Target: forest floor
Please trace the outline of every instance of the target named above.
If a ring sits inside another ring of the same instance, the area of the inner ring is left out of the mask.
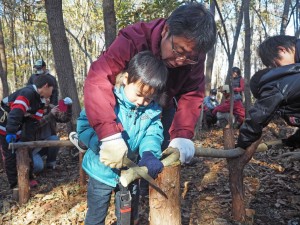
[[[31,197],[28,203],[21,206],[12,199],[12,192],[8,186],[2,162],[0,166],[0,224],[14,225],[39,224],[45,225],[50,224],[83,224],[87,209],[86,200],[86,187],[80,188],[78,183],[79,173],[78,157],[74,156],[74,151],[62,148],[59,153],[57,169],[53,170],[47,170],[36,176],[39,186],[31,190]],[[249,163],[245,166],[244,173],[245,200],[247,216],[245,224],[262,225],[300,225],[300,161],[293,161],[288,158],[283,158],[279,156],[292,150],[281,146],[276,146],[265,152],[255,154]],[[230,225],[241,224],[233,221],[231,214],[231,197],[228,180],[228,172],[226,160],[213,158],[195,158],[196,163],[191,166],[182,166],[181,173],[181,188],[183,192],[184,186],[188,187],[186,195],[181,200],[181,211],[182,225]],[[209,147],[223,149],[223,130],[216,128],[201,132],[201,142],[204,147]],[[272,135],[283,128],[287,130],[288,135],[293,132],[293,128],[286,128],[283,122],[277,121],[264,130],[264,141],[277,139]],[[148,225],[148,198],[143,198],[140,205],[140,225]],[[114,224],[115,220],[113,206],[112,204],[105,224]],[[67,139],[67,134],[61,131],[61,139]],[[238,134],[238,130],[235,130],[235,138]]]

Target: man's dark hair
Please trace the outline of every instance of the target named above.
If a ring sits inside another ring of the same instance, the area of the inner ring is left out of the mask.
[[[286,49],[287,51],[291,51],[295,47],[297,38],[295,36],[281,35],[276,35],[278,36],[273,36],[268,38],[261,43],[258,48],[258,54],[260,57],[264,65],[268,67],[277,67],[276,62],[275,64],[275,59],[280,59],[279,50],[278,52],[278,47],[282,47]]]
[[[154,90],[154,94],[160,98],[160,96],[164,92],[168,76],[168,70],[163,61],[155,57],[152,52],[148,51],[143,51],[136,54],[130,61],[128,67],[126,71],[128,74],[128,83],[134,83],[140,80],[142,84],[141,87],[142,89],[146,85],[150,86]]]
[[[216,26],[213,15],[207,10],[203,4],[197,3],[189,3],[179,7],[173,11],[167,20],[166,24],[167,23],[169,27],[169,34],[171,35],[184,37],[190,40],[195,41],[196,45],[196,50],[206,53],[212,48],[215,43],[216,39]]]
[[[240,68],[236,67],[232,67],[232,72],[236,72],[238,76],[241,76],[241,72]]]
[[[49,87],[53,87],[55,86],[55,82],[53,78],[53,77],[50,76],[46,74],[42,74],[40,75],[39,75],[34,79],[33,84],[36,85],[37,88],[41,88],[46,84],[48,84]]]

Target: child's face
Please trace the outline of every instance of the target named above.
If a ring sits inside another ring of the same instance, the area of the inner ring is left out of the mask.
[[[279,58],[277,58],[274,60],[276,65],[279,66],[283,66],[293,64],[295,63],[295,48],[294,48],[291,50],[286,49],[282,47],[278,47],[278,50]]]
[[[127,80],[128,76],[125,76],[123,83],[124,83],[124,90],[125,94],[129,101],[137,106],[137,107],[142,106],[146,106],[153,100],[153,96],[154,90],[150,87],[147,85],[146,85],[142,87],[142,83],[140,81],[136,81],[138,82],[128,84]]]

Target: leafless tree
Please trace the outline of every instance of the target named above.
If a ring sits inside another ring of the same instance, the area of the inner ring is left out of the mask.
[[[74,125],[78,116],[80,112],[80,108],[74,75],[73,67],[69,48],[69,44],[66,35],[65,26],[63,20],[62,4],[62,0],[46,0],[45,3],[47,17],[52,46],[55,63],[61,95],[63,97],[68,97],[72,98],[73,102],[73,112],[72,121]]]

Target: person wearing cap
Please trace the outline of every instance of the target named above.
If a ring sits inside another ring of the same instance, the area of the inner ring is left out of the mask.
[[[43,59],[38,59],[35,63],[33,67],[35,72],[35,73],[32,74],[29,79],[27,85],[32,85],[34,81],[39,75],[44,74],[51,76],[55,83],[55,84],[52,95],[51,95],[50,99],[50,103],[54,105],[57,105],[58,103],[58,94],[59,96],[58,90],[58,86],[57,81],[55,77],[48,72],[50,71],[46,69],[46,64]]]
[[[206,108],[210,110],[213,110],[218,104],[219,106],[219,103],[216,97],[217,93],[217,89],[211,89],[210,91],[210,95],[205,97],[203,103]],[[205,108],[204,110],[206,111]]]
[[[232,70],[232,86],[234,93],[234,99],[237,100],[243,101],[244,84],[244,80],[242,76],[241,77],[241,72],[240,68],[236,67],[233,67]]]
[[[254,74],[250,81],[250,88],[253,95],[256,99],[254,104],[249,111],[249,115],[240,128],[240,130],[237,142],[237,146],[245,149],[247,148],[261,137],[263,128],[267,126],[274,116],[278,115],[285,120],[288,125],[298,127],[297,131],[286,139],[282,140],[283,144],[289,147],[296,148],[300,148],[300,93],[299,89],[300,83],[300,40],[293,36],[278,35],[269,38],[262,42],[258,48],[258,53],[263,63],[267,68],[259,71]]]
[[[211,89],[210,91],[210,95],[205,97],[203,103],[203,124],[204,128],[208,128],[210,127],[217,122],[216,118],[213,114],[212,116],[212,111],[219,103],[216,97],[217,93],[217,89]]]
[[[213,115],[216,116],[217,120],[217,125],[223,128],[227,125],[230,117],[230,92],[229,85],[223,85],[220,90],[224,96],[225,100],[220,105],[216,106],[212,112]],[[245,118],[245,109],[241,101],[239,100],[234,100],[233,105],[233,116],[234,114],[233,122],[234,128],[239,128],[239,127],[243,122]]]

